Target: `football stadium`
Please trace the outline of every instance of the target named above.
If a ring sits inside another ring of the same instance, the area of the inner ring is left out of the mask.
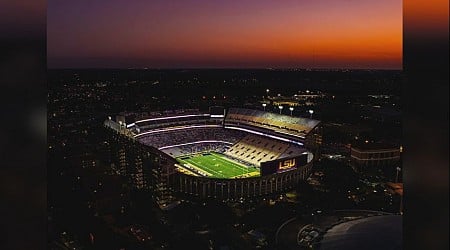
[[[129,177],[135,187],[153,190],[162,206],[166,206],[172,198],[181,195],[200,199],[213,198],[225,201],[264,197],[294,188],[298,182],[307,178],[321,143],[320,121],[312,119],[278,114],[253,109],[212,107],[206,112],[194,109],[141,113],[125,113],[107,119],[104,124],[113,133],[115,148],[114,152],[119,172]]]

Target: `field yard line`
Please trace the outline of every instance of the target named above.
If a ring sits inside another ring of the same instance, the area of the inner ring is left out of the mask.
[[[224,172],[228,175],[234,174],[233,172],[238,171],[238,172],[242,171],[240,169],[236,167],[236,165],[229,162],[225,161],[219,157],[215,155],[211,155],[206,157],[207,161],[208,159],[213,166],[214,162],[219,163],[220,163],[219,166],[222,173]],[[230,176],[227,176],[227,177],[228,178]]]
[[[238,165],[242,167],[251,168],[247,166],[246,165],[235,160],[231,158],[228,158],[226,154],[213,153],[215,154],[215,155],[220,157],[221,158],[233,163]],[[250,164],[252,163],[246,162]]]
[[[225,159],[217,157],[218,160],[223,163],[228,165],[229,167],[230,165],[240,172],[246,172],[249,170],[245,168],[232,162],[228,161]]]
[[[247,168],[238,163],[231,160],[228,160],[227,158],[222,155],[218,154],[213,154],[216,158],[222,161],[224,161],[228,163],[230,163],[234,166],[236,166],[241,169],[245,169]]]
[[[195,162],[194,160],[188,159],[187,162],[191,164],[199,166],[197,165],[199,165],[203,168],[207,169],[208,170],[211,172],[216,173],[217,176],[220,176],[225,177],[225,175],[221,173],[211,169],[207,167],[202,164]],[[205,171],[204,169],[202,170]]]
[[[180,160],[184,163],[187,163],[197,170],[198,171],[203,172],[205,172],[209,175],[207,176],[214,176],[214,174],[202,168],[198,167],[197,163],[192,163],[191,161],[185,160]]]
[[[207,162],[207,164],[213,164],[214,160],[224,165],[225,166],[221,166],[221,169],[225,172],[219,172],[219,173],[215,170],[209,168],[202,164],[198,164],[205,168],[225,178],[232,178],[232,176],[241,175],[244,171],[242,167],[232,162],[227,161],[219,156],[217,155],[212,154],[208,156],[202,156],[202,160]]]
[[[249,177],[258,175],[259,171],[253,168],[245,166],[239,163],[229,159],[224,155],[212,152],[208,155],[193,155],[189,158],[184,160],[180,159],[179,160],[192,166],[198,171],[202,171],[213,177],[226,178],[235,178],[241,176],[249,176]],[[217,162],[220,166],[216,166]]]
[[[239,165],[233,161],[229,160],[226,158],[220,155],[215,155],[219,160],[224,161],[228,163],[230,163],[234,166],[236,166],[241,170],[249,171],[253,171],[257,172],[252,168],[250,168],[245,166]]]
[[[205,171],[202,169],[201,169],[187,161],[185,160],[179,159],[178,160],[182,162],[180,163],[186,164],[192,167],[198,171],[200,171],[200,170],[204,172],[207,172]],[[185,169],[186,167],[182,165]],[[190,171],[193,171],[189,169],[187,169]],[[210,174],[209,172],[208,174]]]
[[[209,168],[203,164],[201,163],[196,162],[193,158],[189,158],[189,159],[182,160],[194,166],[195,166],[196,169],[200,169],[202,171],[208,172],[211,176],[215,176],[219,177],[228,178],[222,173],[221,173]],[[208,159],[203,156],[193,156],[198,159],[199,158],[203,160],[204,162],[206,159]]]

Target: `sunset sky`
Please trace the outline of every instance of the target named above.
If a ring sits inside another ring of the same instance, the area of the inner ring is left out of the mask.
[[[52,68],[63,68],[78,67],[82,68],[97,67],[127,68],[131,67],[184,68],[253,68],[257,67],[322,68],[357,68],[402,69],[402,0],[301,0],[269,1],[265,0],[245,1],[186,0],[182,1],[156,0],[115,0],[103,1],[81,0],[74,1],[48,0],[47,21],[48,66]]]

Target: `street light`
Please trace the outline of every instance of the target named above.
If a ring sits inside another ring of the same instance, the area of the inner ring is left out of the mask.
[[[267,104],[265,103],[262,104],[262,105],[264,109],[265,112],[266,108]]]
[[[310,117],[311,119],[314,112],[313,110],[309,110],[308,112],[310,113]]]
[[[268,89],[266,89],[266,94],[268,98],[269,96],[269,94],[270,90]]]
[[[291,117],[292,115],[292,113],[294,109],[293,107],[289,107],[290,113]]]
[[[280,105],[279,107],[278,105],[278,107],[280,111],[280,115],[281,113],[283,108],[284,107]]]

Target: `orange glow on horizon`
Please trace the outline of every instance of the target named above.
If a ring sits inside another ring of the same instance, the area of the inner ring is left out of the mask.
[[[421,36],[439,36],[445,34],[448,36],[448,31],[449,27],[448,24],[449,4],[448,0],[430,0],[425,2],[418,0],[408,0],[404,2],[404,22],[408,23],[409,30],[406,32],[413,34]]]
[[[110,8],[95,12],[87,18],[81,18],[77,15],[52,17],[53,9],[49,8],[48,47],[49,62],[53,58],[94,58],[105,61],[120,61],[137,65],[153,67],[172,65],[227,67],[306,67],[379,68],[402,69],[402,8],[401,1],[381,0],[377,2],[363,1],[359,2],[329,1],[318,3],[289,1],[289,4],[276,4],[271,1],[222,4],[209,2],[204,6],[180,3],[170,5],[160,2],[160,10],[149,15],[144,7],[138,9],[134,6],[132,18],[121,19],[116,17],[120,12],[123,16],[123,6],[112,4]],[[154,6],[150,3],[142,4],[149,8]],[[70,8],[64,5],[60,8]]]

